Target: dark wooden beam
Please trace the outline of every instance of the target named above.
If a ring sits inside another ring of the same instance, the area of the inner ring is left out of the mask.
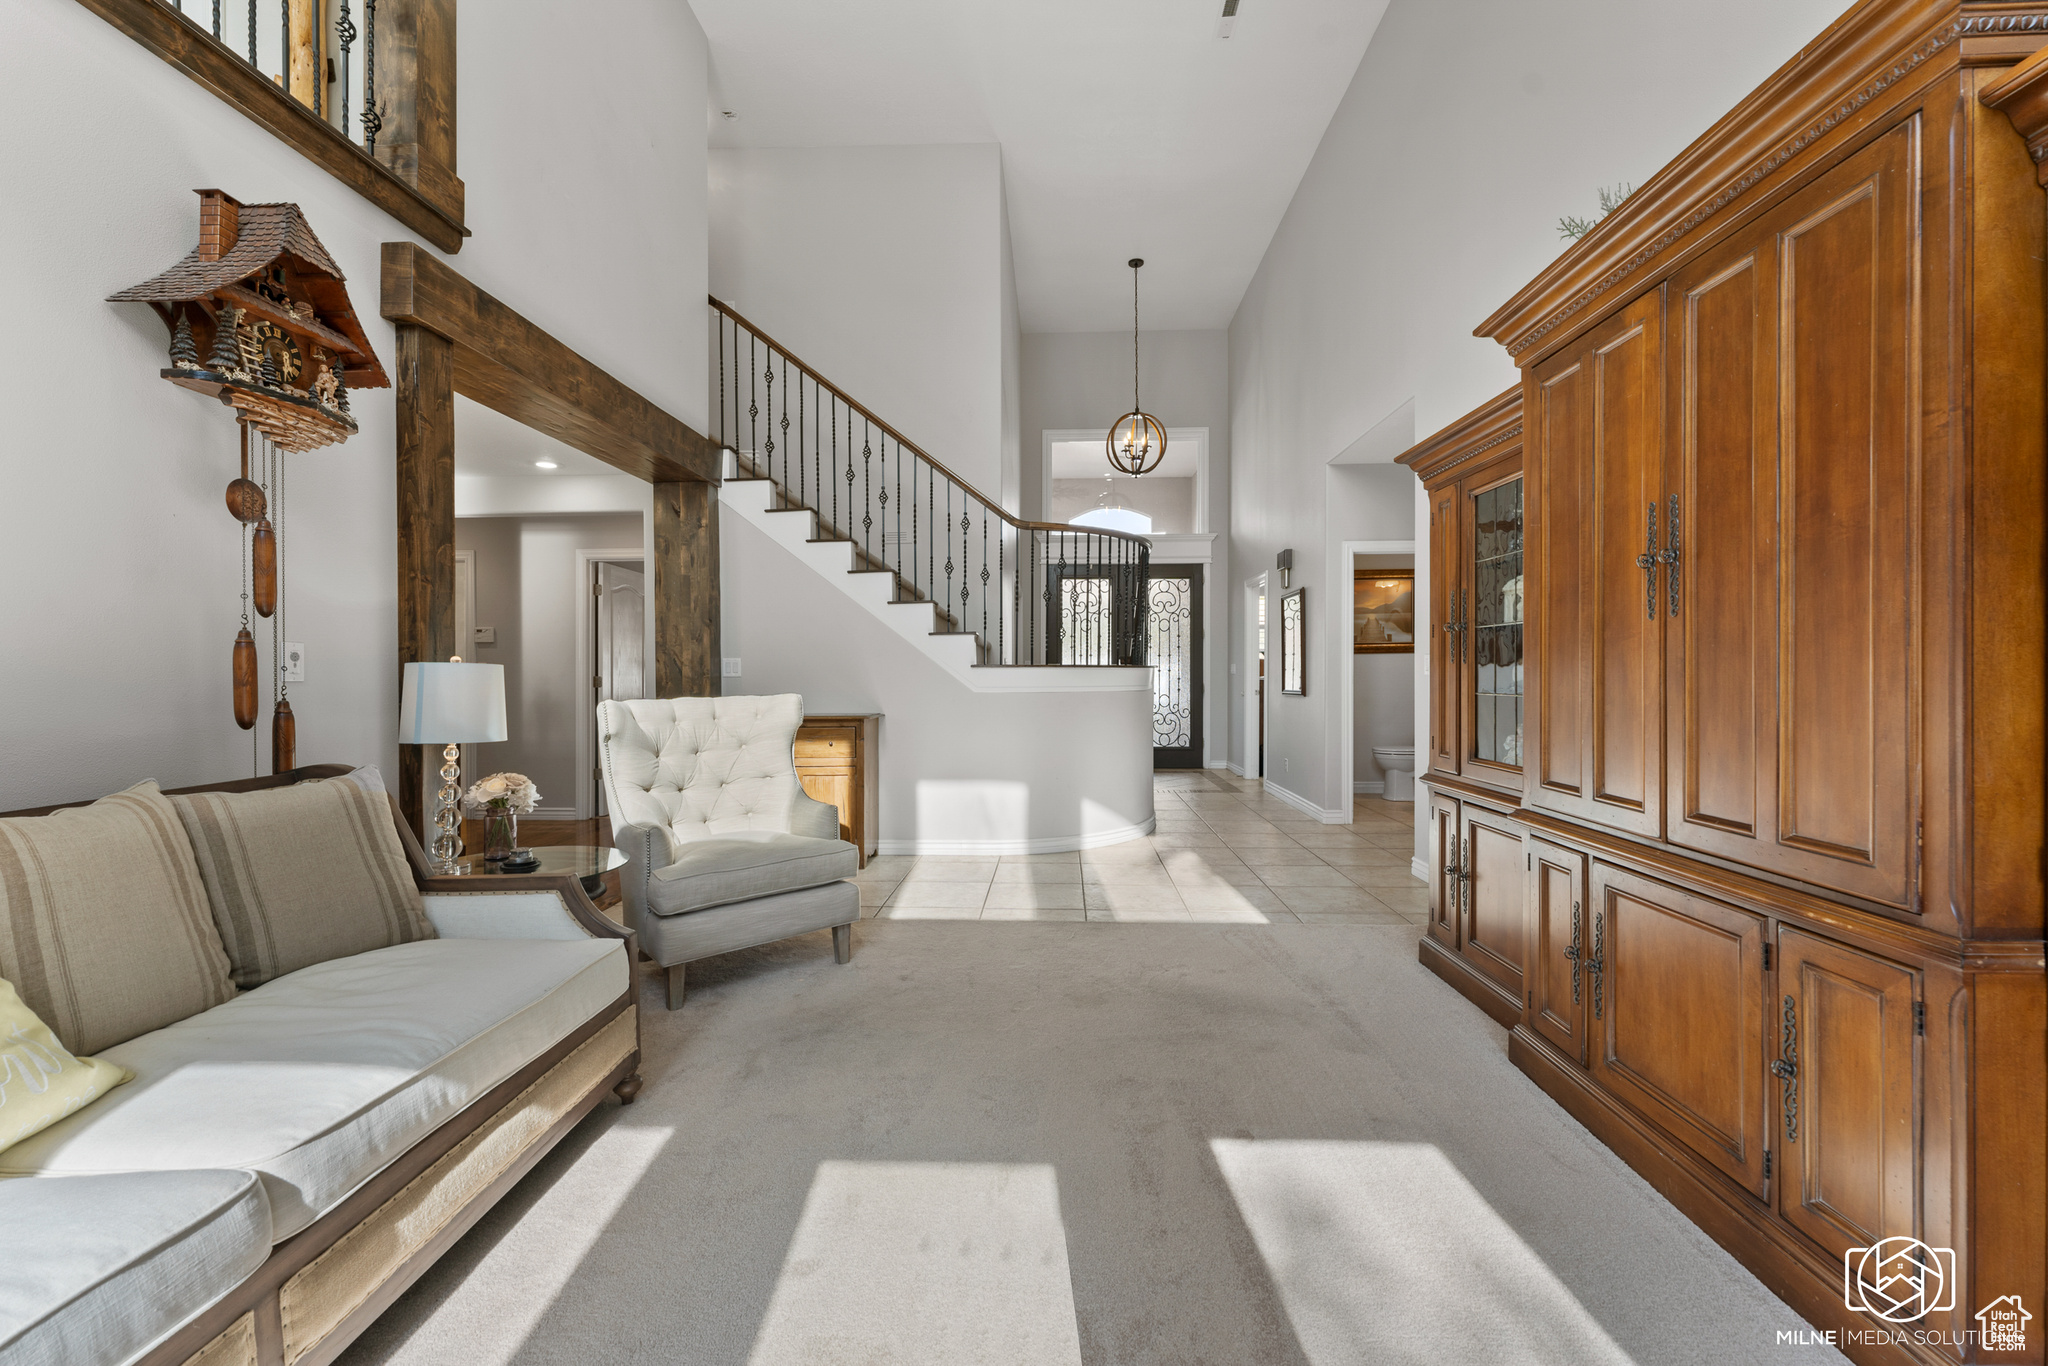
[[[452,178],[453,12],[446,22],[447,42],[440,44],[438,19],[426,24],[427,44],[416,67],[431,121],[444,98],[449,107],[447,135],[451,148],[445,173],[433,170],[410,181],[402,171],[380,163],[199,26],[159,0],[80,0],[81,4],[178,69],[443,251],[457,252],[468,232],[463,222],[462,186]],[[448,83],[445,96],[435,93],[444,75]]]
[[[653,545],[656,606],[656,697],[719,696],[722,677],[717,489],[709,483],[668,481],[654,484]]]
[[[428,329],[453,342],[455,390],[627,473],[652,482],[718,482],[719,454],[716,444],[633,391],[414,244],[386,243],[383,248],[382,315],[392,321]]]
[[[390,107],[376,144],[376,159],[431,200],[448,206],[460,217],[465,201],[464,183],[456,176],[456,0],[385,0],[378,12],[377,56],[380,90],[391,91]]]
[[[447,339],[421,327],[400,324],[396,329],[397,505],[398,652],[400,663],[445,660],[455,653],[454,488],[454,347]],[[396,791],[407,822],[424,835],[424,756],[420,745],[402,745]]]

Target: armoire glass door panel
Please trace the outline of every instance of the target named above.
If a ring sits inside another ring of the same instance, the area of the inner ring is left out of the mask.
[[[1469,588],[1471,720],[1464,757],[1470,762],[1518,771],[1521,764],[1523,725],[1523,505],[1521,476],[1517,475],[1469,491],[1469,559],[1465,575]]]

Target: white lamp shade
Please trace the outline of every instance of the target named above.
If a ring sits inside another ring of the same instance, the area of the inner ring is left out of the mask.
[[[403,666],[399,743],[404,744],[443,744],[496,742],[508,739],[503,666],[496,664],[460,663],[408,663]]]

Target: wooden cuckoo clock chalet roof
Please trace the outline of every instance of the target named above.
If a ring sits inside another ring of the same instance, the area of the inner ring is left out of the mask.
[[[218,189],[198,190],[201,202],[199,242],[184,259],[152,279],[110,296],[110,301],[148,302],[171,329],[170,363],[162,377],[195,391],[216,395],[287,450],[308,450],[343,440],[357,429],[348,412],[347,389],[390,385],[349,300],[344,276],[295,204],[243,204]]]

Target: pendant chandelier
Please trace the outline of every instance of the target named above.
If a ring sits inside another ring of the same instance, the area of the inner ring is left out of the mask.
[[[1113,424],[1105,441],[1108,463],[1117,471],[1133,476],[1143,475],[1158,467],[1164,456],[1167,444],[1166,430],[1156,418],[1143,411],[1138,396],[1138,344],[1139,340],[1137,271],[1144,263],[1142,258],[1133,258],[1128,263],[1133,272],[1133,408]]]

